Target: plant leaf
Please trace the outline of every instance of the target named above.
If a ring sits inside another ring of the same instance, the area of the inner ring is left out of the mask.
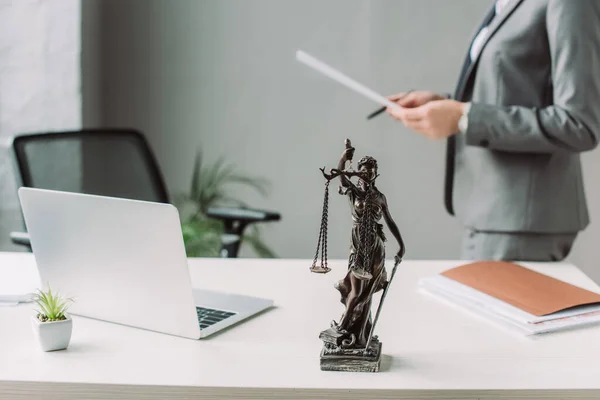
[[[182,230],[187,257],[213,257],[218,256],[220,248],[221,239],[221,235],[223,231],[223,226],[221,221],[207,218],[201,215],[195,218],[189,219],[182,224]]]
[[[257,178],[236,174],[229,176],[228,183],[234,183],[243,184],[252,188],[256,190],[260,195],[266,196],[268,191],[268,187],[269,185],[267,179]]]
[[[210,165],[205,165],[199,149],[196,153],[189,194],[178,196],[180,212],[186,207],[188,211],[185,216],[182,212],[182,231],[187,257],[218,256],[221,248],[221,236],[223,232],[223,223],[219,220],[208,218],[206,214],[208,209],[212,207],[226,206],[247,207],[245,203],[229,193],[229,186],[234,185],[246,186],[256,191],[263,196],[267,195],[268,183],[267,179],[257,178],[244,174],[237,170],[234,164],[226,163],[224,158],[220,157]],[[275,257],[274,253],[266,245],[255,229],[243,238],[258,256]],[[191,204],[196,211],[189,217]]]
[[[264,258],[277,258],[276,254],[264,243],[258,232],[253,232],[243,235],[243,244],[248,244],[259,257]]]
[[[49,321],[55,321],[65,319],[64,315],[66,312],[72,299],[63,299],[58,292],[54,293],[49,285],[48,290],[45,292],[39,289],[34,296],[34,300],[39,307],[38,313],[44,317]]]
[[[200,150],[197,151],[194,162],[194,166],[191,184],[190,191],[190,196],[193,198],[197,198],[200,188],[200,171],[202,163],[202,156]]]

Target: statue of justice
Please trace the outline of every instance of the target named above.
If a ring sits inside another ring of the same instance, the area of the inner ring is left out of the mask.
[[[332,320],[331,327],[321,332],[319,337],[324,343],[321,355],[321,370],[365,372],[378,372],[380,368],[381,354],[381,342],[373,333],[386,295],[397,268],[405,254],[405,247],[399,230],[390,213],[385,195],[374,185],[378,174],[377,162],[373,157],[365,156],[357,164],[358,171],[352,170],[352,161],[355,150],[350,141],[346,139],[343,153],[336,169],[331,169],[327,174],[324,167],[320,169],[325,179],[325,193],[320,232],[315,257],[310,270],[315,273],[328,273],[330,269],[327,264],[327,228],[329,185],[332,180],[340,178],[339,193],[348,197],[353,223],[351,233],[351,241],[347,272],[345,276],[334,285],[341,294],[341,303],[346,307],[338,322]],[[381,222],[382,218],[399,245],[399,249],[394,258],[395,263],[389,279],[385,268],[385,245],[386,239]],[[383,291],[374,319],[371,310],[373,294]],[[351,179],[355,177],[359,179],[355,184]],[[320,250],[321,254],[320,264],[318,262]],[[346,163],[350,164],[347,170]]]

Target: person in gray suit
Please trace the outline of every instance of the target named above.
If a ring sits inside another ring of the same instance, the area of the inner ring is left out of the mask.
[[[388,113],[411,129],[432,139],[447,139],[445,204],[449,213],[456,216],[465,229],[461,258],[471,260],[559,261],[568,255],[578,233],[586,228],[590,222],[583,182],[580,153],[596,148],[600,133],[600,0],[497,0],[474,36],[454,95],[446,97],[425,90],[390,97],[404,108],[398,112],[388,108]]]

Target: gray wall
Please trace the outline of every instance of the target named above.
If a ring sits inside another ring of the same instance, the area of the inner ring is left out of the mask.
[[[102,94],[102,85],[101,60],[103,24],[102,13],[103,7],[99,0],[83,0],[81,4],[81,72],[82,108],[81,112],[82,126],[87,127],[96,127],[102,125],[103,121],[102,114],[103,109],[101,104]]]
[[[102,0],[101,66],[101,104],[104,124],[137,127],[146,133],[154,147],[172,192],[187,190],[195,149],[200,146],[211,161],[222,154],[249,173],[265,177],[272,182],[272,192],[267,199],[245,191],[238,192],[254,206],[282,211],[283,221],[264,227],[268,241],[282,257],[311,258],[315,251],[324,185],[317,168],[335,166],[343,148],[343,139],[349,136],[357,148],[357,158],[369,153],[378,159],[380,166],[379,186],[391,202],[391,210],[405,237],[409,259],[449,259],[458,257],[460,226],[443,210],[444,143],[427,141],[384,116],[367,123],[364,117],[374,105],[294,61],[294,53],[300,47],[386,94],[411,88],[452,92],[469,38],[491,1],[476,0],[303,0],[204,1],[200,0]],[[333,190],[330,209],[330,257],[346,257],[350,223],[346,201]],[[594,228],[588,229],[578,244],[573,258],[589,270],[593,268]],[[592,200],[600,198],[600,186],[593,181],[591,165],[600,164],[597,153],[584,158],[593,218],[600,213]],[[391,243],[390,252],[397,247]]]
[[[600,170],[600,148],[594,151],[583,155],[584,181],[586,185],[586,192],[592,221],[589,227],[580,234],[575,244],[570,260],[575,264],[584,270],[587,274],[598,282],[600,282],[600,265],[598,261],[598,238],[600,238],[600,182],[597,175]]]
[[[411,133],[385,116],[367,123],[364,117],[375,106],[295,62],[294,53],[300,47],[387,94],[414,87],[451,92],[465,51],[465,43],[488,4],[479,0],[444,2],[434,0],[378,1],[321,0],[301,1],[262,0],[244,1],[193,1],[103,0],[103,35],[102,42],[103,108],[105,124],[139,127],[149,136],[173,193],[187,189],[196,145],[202,147],[210,159],[223,155],[249,173],[266,177],[273,183],[270,196],[264,199],[251,192],[240,193],[254,206],[282,211],[282,222],[265,227],[266,238],[282,257],[311,258],[317,239],[324,185],[317,168],[324,166],[334,167],[343,149],[344,138],[349,137],[357,148],[357,158],[369,153],[379,160],[381,174],[379,186],[390,200],[392,211],[405,237],[410,258],[456,258],[460,232],[455,221],[445,214],[442,205],[444,143],[432,143]],[[346,257],[350,223],[347,204],[334,190],[331,197],[330,256]]]
[[[7,145],[8,137],[18,133],[80,128],[81,121],[80,52],[81,48],[81,7],[80,0],[40,1],[22,1],[0,0],[0,251],[23,249],[10,245],[8,231],[22,230],[23,224],[17,196],[12,164]],[[53,160],[43,160],[51,164]]]

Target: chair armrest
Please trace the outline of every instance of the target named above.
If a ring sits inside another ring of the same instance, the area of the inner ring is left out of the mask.
[[[24,232],[10,232],[10,236],[12,243],[17,244],[15,245],[31,246],[30,241],[30,237],[28,233]]]
[[[219,219],[225,221],[238,221],[245,224],[256,222],[275,221],[282,219],[278,212],[244,208],[232,208],[222,207],[220,208],[209,208],[206,213],[208,217]]]

